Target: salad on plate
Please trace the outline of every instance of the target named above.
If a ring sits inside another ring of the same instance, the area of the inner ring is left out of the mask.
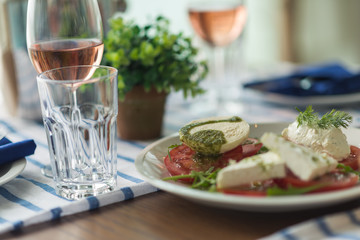
[[[360,149],[355,146],[348,144],[346,136],[341,130],[348,127],[352,121],[352,116],[345,112],[333,110],[320,117],[318,113],[314,112],[312,106],[308,106],[303,112],[298,109],[299,114],[295,121],[284,128],[281,135],[266,131],[259,139],[249,138],[250,130],[249,124],[239,117],[215,117],[193,121],[178,130],[181,144],[169,146],[167,156],[164,156],[164,164],[171,176],[162,179],[166,181],[180,181],[187,184],[192,188],[208,191],[242,195],[263,197],[270,196],[310,194],[321,192],[337,191],[355,186],[359,180],[359,173]]]

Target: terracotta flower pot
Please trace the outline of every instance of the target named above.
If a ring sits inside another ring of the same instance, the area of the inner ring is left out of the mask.
[[[160,137],[162,128],[163,118],[167,94],[164,92],[159,93],[154,89],[147,93],[142,86],[136,86],[133,90],[126,94],[124,101],[119,101],[119,104],[117,120],[117,133],[120,138],[128,140],[141,140],[154,139]]]

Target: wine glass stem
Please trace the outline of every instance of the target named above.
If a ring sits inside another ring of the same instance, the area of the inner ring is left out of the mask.
[[[220,85],[222,84],[224,84],[225,78],[225,56],[224,52],[225,52],[223,47],[215,46],[214,49],[214,67],[213,65],[214,73],[214,82]],[[220,87],[222,86],[218,86]]]

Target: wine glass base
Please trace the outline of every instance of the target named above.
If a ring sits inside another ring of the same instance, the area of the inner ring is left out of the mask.
[[[232,98],[228,96],[223,98],[219,92],[215,92],[215,94],[211,94],[207,91],[208,96],[197,100],[190,105],[190,111],[193,113],[198,114],[202,116],[214,116],[237,115],[243,115],[247,108],[246,105],[240,97]]]
[[[46,177],[51,178],[53,177],[52,170],[50,165],[45,165],[45,166],[41,168],[41,173]]]
[[[223,82],[209,82],[206,86],[206,93],[200,98],[192,105],[192,111],[198,113],[205,113],[208,115],[236,115],[244,112],[245,109],[244,100],[242,96],[243,92],[242,85],[238,82],[225,81]]]

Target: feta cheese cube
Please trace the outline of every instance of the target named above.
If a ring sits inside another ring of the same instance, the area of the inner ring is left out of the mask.
[[[336,168],[338,163],[336,160],[325,153],[321,153],[315,152],[311,149],[303,146],[298,145],[292,142],[288,141],[284,138],[273,133],[266,133],[261,137],[261,141],[266,147],[279,154],[280,158],[284,160],[288,168],[298,177],[302,180],[306,181],[311,180],[328,172]]]
[[[278,154],[269,151],[269,152],[262,154],[252,156],[244,159],[237,163],[228,166],[219,171],[216,179],[218,188],[225,188],[234,187],[239,185],[246,184],[256,181],[260,181],[269,179],[274,178],[280,178],[285,177],[285,165],[284,161],[280,159]]]

